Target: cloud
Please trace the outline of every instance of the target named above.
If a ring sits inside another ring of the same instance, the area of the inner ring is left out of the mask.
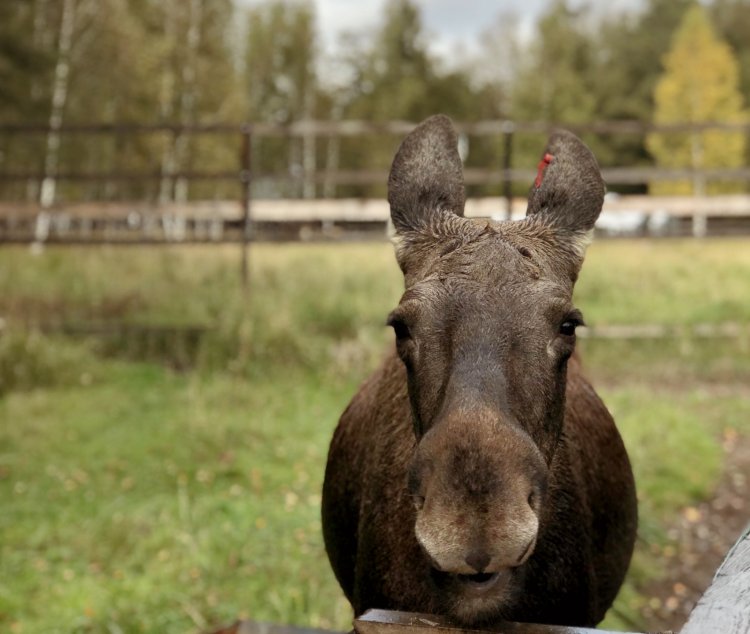
[[[458,47],[466,51],[475,50],[479,35],[496,21],[501,14],[514,13],[519,17],[519,27],[523,37],[531,35],[535,21],[548,5],[550,0],[415,0],[422,10],[422,17],[431,51],[440,57],[450,58]],[[322,38],[323,52],[330,55],[339,52],[341,34],[349,32],[367,34],[373,33],[382,22],[386,0],[312,0],[316,8],[318,28]],[[637,8],[643,4],[643,0],[610,0],[605,4],[589,3],[584,0],[571,0],[571,6],[591,6],[595,11]],[[250,6],[260,4],[267,0],[239,0],[241,4]]]

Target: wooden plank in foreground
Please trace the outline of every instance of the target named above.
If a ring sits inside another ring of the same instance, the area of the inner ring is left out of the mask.
[[[249,621],[237,621],[231,625],[217,630],[212,630],[211,634],[342,634],[342,633],[310,628],[306,628],[284,625],[280,625]]]
[[[469,634],[480,630],[468,630],[452,624],[442,616],[381,610],[369,610],[353,622],[356,634]],[[510,622],[505,622],[493,627],[490,631],[497,634],[609,634],[605,631],[582,628]]]
[[[691,614],[680,634],[750,634],[750,525],[729,553],[718,570],[711,585],[701,598]]]
[[[354,630],[348,634],[485,634],[489,631],[493,634],[628,634],[621,632],[612,632],[583,628],[510,622],[501,623],[488,630],[475,630],[465,629],[450,622],[442,616],[373,609],[354,620]],[[239,621],[230,626],[213,632],[211,634],[341,634],[326,632],[319,630],[244,621]],[[672,634],[666,631],[662,634]]]

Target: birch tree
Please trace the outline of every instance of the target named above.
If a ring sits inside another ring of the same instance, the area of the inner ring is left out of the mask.
[[[315,65],[317,60],[315,16],[312,4],[308,2],[293,3],[277,0],[249,10],[245,62],[245,82],[247,98],[247,116],[249,120],[282,123],[313,119],[318,109],[319,91]],[[311,177],[316,167],[317,150],[314,137],[308,133],[300,140],[291,140],[285,157],[279,144],[269,141],[265,143],[263,155],[258,157],[263,169],[277,172],[283,165],[288,172],[302,175],[301,186],[295,193],[308,197],[315,195],[315,187]]]
[[[656,86],[654,122],[659,123],[744,122],[746,118],[742,96],[739,89],[739,66],[729,46],[719,38],[702,6],[696,5],[687,11],[672,39],[671,47],[664,59],[664,71]],[[741,167],[744,163],[746,139],[742,132],[718,130],[714,129],[687,133],[653,133],[647,137],[647,147],[660,167],[706,169]],[[738,184],[722,182],[707,183],[701,175],[691,180],[652,183],[649,190],[655,194],[689,194],[700,195],[738,190]]]
[[[41,185],[40,196],[40,203],[43,208],[50,208],[55,201],[56,189],[56,179],[55,175],[57,170],[60,146],[60,129],[62,125],[66,101],[67,101],[70,72],[70,58],[75,20],[77,0],[63,0],[57,47],[57,57],[55,66],[49,123],[49,130],[46,143],[46,152],[44,162],[44,178]]]
[[[182,69],[179,120],[181,126],[191,126],[195,121],[197,61],[201,36],[201,28],[203,8],[203,0],[189,0],[189,18],[187,27],[185,52],[182,62]],[[183,131],[176,135],[174,143],[174,162],[176,166],[182,166],[186,164],[188,137]],[[187,181],[183,178],[176,180],[174,197],[177,202],[184,202],[187,198]]]

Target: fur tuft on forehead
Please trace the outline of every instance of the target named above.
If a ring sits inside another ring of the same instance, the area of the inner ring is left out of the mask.
[[[391,234],[391,241],[394,246],[398,263],[404,273],[410,268],[409,261],[417,261],[437,246],[444,255],[462,245],[476,240],[481,234],[483,230],[476,222],[465,218],[447,210],[439,209],[428,216],[424,224],[413,229],[402,231],[397,230]]]
[[[567,286],[575,281],[582,257],[582,253],[573,241],[561,238],[557,230],[530,217],[520,221],[494,221],[487,219],[458,217],[446,211],[432,215],[431,222],[417,230],[392,233],[391,238],[399,266],[404,274],[407,288],[431,275],[442,275],[441,271],[447,271],[449,277],[463,275],[467,271],[461,266],[456,266],[456,259],[476,262],[481,249],[486,253],[480,257],[485,267],[494,267],[501,261],[505,270],[518,270],[519,274],[538,280],[545,279]]]

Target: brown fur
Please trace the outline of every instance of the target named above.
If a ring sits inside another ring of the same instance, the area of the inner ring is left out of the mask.
[[[397,233],[397,258],[405,276],[405,294],[389,319],[397,334],[396,348],[361,388],[340,419],[331,444],[323,493],[323,533],[334,572],[358,615],[370,607],[445,614],[466,625],[480,625],[503,619],[592,626],[602,619],[620,587],[632,553],[636,523],[635,491],[629,462],[613,420],[579,370],[571,327],[579,318],[572,304],[572,291],[583,258],[585,240],[601,208],[604,187],[590,150],[568,132],[553,135],[546,151],[554,157],[539,187],[533,188],[525,221],[496,223],[463,219],[463,186],[454,130],[445,116],[430,118],[407,137],[395,158],[389,181],[390,210]]]

